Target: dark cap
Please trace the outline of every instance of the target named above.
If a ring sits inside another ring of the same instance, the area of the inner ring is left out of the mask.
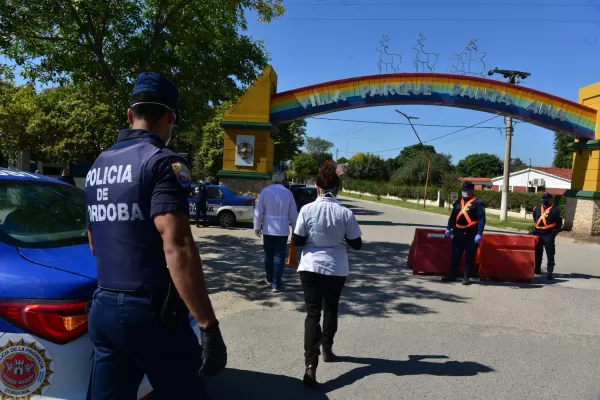
[[[153,102],[162,104],[175,111],[178,120],[179,119],[178,100],[178,91],[171,81],[161,74],[150,72],[146,72],[140,74],[136,79],[134,88],[132,94],[132,98],[142,94],[149,94],[154,98]]]
[[[550,193],[547,192],[542,195],[542,199],[552,199],[553,197],[554,196]]]
[[[466,182],[465,182],[462,187],[462,190],[466,190],[466,191],[470,190],[474,190],[474,184]]]

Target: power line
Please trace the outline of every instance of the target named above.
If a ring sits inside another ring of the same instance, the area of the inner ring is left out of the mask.
[[[372,121],[368,120],[341,119],[341,118],[318,117],[308,117],[311,119],[346,122],[361,123],[377,124],[388,125],[403,125],[408,126],[411,124],[400,122]],[[437,127],[446,128],[471,128],[471,126],[461,125],[455,125],[433,124],[427,124],[415,123],[412,125],[417,126]],[[483,127],[478,128],[495,129],[495,126],[487,126]]]
[[[423,142],[424,143],[428,143],[445,137],[450,136],[455,134],[482,124],[499,117],[497,115],[478,123],[474,124],[468,127],[463,128],[453,132],[430,139]],[[493,127],[494,129],[497,127]]]
[[[290,3],[291,6],[335,6],[333,7],[341,6],[345,7],[352,6],[433,6],[437,7],[441,6],[454,7],[460,7],[464,6],[473,7],[504,7],[508,6],[529,7],[552,7],[565,8],[588,7],[595,7],[598,5],[590,4],[567,4],[563,3],[559,4],[529,3],[517,3],[513,4],[501,3],[489,3],[485,4],[477,3]]]
[[[326,18],[320,17],[290,17],[288,18],[284,18],[285,21],[328,21],[326,22],[345,21],[349,22],[356,21],[389,21],[408,22],[412,21],[423,22],[463,22],[504,23],[577,23],[582,24],[587,23],[591,23],[595,24],[600,23],[600,20],[554,20],[538,19],[534,20],[530,19],[482,19],[460,18],[401,18],[359,17]]]

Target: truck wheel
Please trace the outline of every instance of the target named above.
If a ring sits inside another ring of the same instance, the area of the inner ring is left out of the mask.
[[[219,221],[222,227],[226,228],[233,227],[236,223],[236,218],[234,214],[230,211],[224,211],[219,214]]]

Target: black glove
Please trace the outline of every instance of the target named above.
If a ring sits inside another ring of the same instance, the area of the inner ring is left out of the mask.
[[[199,372],[201,374],[208,376],[214,376],[220,373],[227,365],[227,350],[220,331],[218,321],[207,328],[200,328],[203,364]]]

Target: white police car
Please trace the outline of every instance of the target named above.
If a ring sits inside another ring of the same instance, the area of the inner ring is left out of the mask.
[[[85,217],[86,207],[83,191],[54,179],[34,174],[0,168],[0,399],[57,399],[82,400],[87,398],[92,365],[92,344],[87,332],[88,318],[85,307],[97,286],[95,261],[89,250]],[[144,398],[153,390],[145,378],[138,391],[138,399]],[[195,331],[199,334],[197,325],[192,318]]]
[[[235,225],[237,221],[252,219],[254,214],[255,198],[248,196],[241,196],[224,186],[220,185],[206,185],[208,202],[207,209],[207,219],[216,220],[222,227],[231,227]],[[196,212],[195,193],[197,189],[197,185],[193,184],[191,187],[190,195],[188,199],[190,218],[196,219]]]

